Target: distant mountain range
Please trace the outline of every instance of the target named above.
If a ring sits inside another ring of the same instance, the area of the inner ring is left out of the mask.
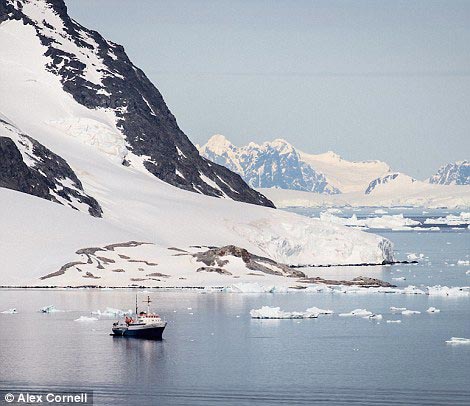
[[[429,178],[429,183],[445,185],[470,185],[470,161],[466,160],[460,161],[454,163],[450,163],[446,165],[441,167],[436,174]]]
[[[310,154],[299,150],[285,140],[279,139],[261,144],[251,143],[245,146],[239,147],[234,145],[222,135],[213,135],[205,145],[198,147],[201,155],[236,172],[251,186],[257,188],[275,188],[318,193],[331,195],[349,193],[371,194],[380,190],[385,186],[398,188],[411,185],[416,182],[423,183],[402,173],[392,171],[389,165],[379,160],[354,162],[345,160],[332,151],[321,154]],[[448,185],[470,185],[470,166],[469,161],[461,161],[444,166],[426,182],[435,184]]]

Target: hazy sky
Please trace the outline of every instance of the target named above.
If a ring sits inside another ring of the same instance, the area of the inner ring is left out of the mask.
[[[393,168],[419,178],[426,178],[444,163],[470,158],[470,1],[385,1],[220,0],[216,1],[102,0],[66,0],[70,15],[86,26],[98,30],[107,38],[124,45],[129,57],[144,71],[162,93],[180,126],[194,143],[204,143],[213,133],[221,133],[238,145],[280,138],[284,138],[306,152],[318,153],[333,150],[347,159],[379,159],[388,162]]]

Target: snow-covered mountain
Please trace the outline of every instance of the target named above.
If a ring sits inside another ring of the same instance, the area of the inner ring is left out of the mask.
[[[416,182],[416,179],[402,173],[397,172],[391,173],[373,180],[370,183],[365,191],[365,194],[386,193],[397,192],[406,188],[412,187],[412,185]]]
[[[304,152],[300,152],[301,160],[325,175],[328,182],[341,191],[341,193],[364,192],[370,183],[375,179],[385,176],[391,172],[389,165],[384,162],[376,160],[364,161],[349,161],[344,159],[336,153],[330,151],[322,154],[309,154]]]
[[[34,53],[41,54],[35,58],[33,72],[40,68],[53,75],[61,84],[62,90],[87,109],[101,109],[107,113],[113,125],[107,126],[87,117],[68,116],[49,123],[65,134],[97,147],[104,153],[112,156],[124,165],[142,168],[164,181],[183,189],[218,197],[226,196],[236,200],[270,206],[270,202],[257,192],[247,187],[240,177],[220,166],[211,164],[200,157],[197,150],[178,126],[176,120],[167,107],[160,93],[147,78],[144,73],[131,62],[121,46],[105,39],[98,33],[84,27],[69,17],[63,0],[39,0],[25,1],[0,0],[0,22],[4,21],[2,40],[7,41],[13,36],[28,43],[22,58],[23,63]],[[8,53],[17,51],[2,45],[2,64],[9,63]],[[24,28],[18,30],[18,23],[24,24]],[[34,87],[34,83],[29,83],[30,88]],[[4,81],[9,77],[1,76]]]
[[[266,142],[260,145],[253,143],[240,147],[235,146],[222,135],[213,135],[206,144],[199,148],[201,155],[240,174],[250,186],[258,188],[278,188],[328,194],[333,194],[363,191],[367,188],[370,182],[389,173],[391,167],[380,161],[368,161],[354,162],[345,160],[331,151],[323,154],[314,155],[300,151],[284,140],[278,139],[271,142]]]
[[[223,247],[232,245],[243,248],[252,254],[285,264],[337,264],[378,263],[393,260],[392,244],[382,237],[269,208],[271,202],[246,184],[239,175],[200,156],[197,150],[180,130],[158,91],[127,57],[122,48],[71,19],[62,0],[0,0],[0,154],[0,253],[3,265],[0,274],[0,285],[12,284],[66,286],[111,284],[118,285],[178,286],[229,285],[234,281],[257,278],[240,258],[228,255],[222,262],[235,275],[199,272],[193,246]],[[289,283],[289,274],[275,274],[268,276]],[[185,271],[185,275],[177,274],[176,269]]]
[[[66,161],[29,136],[20,132],[17,128],[0,115],[0,187],[12,189],[66,205],[78,210],[83,209],[96,217],[100,217],[102,212],[101,208],[97,201],[84,192],[81,182]]]
[[[206,144],[199,148],[201,155],[240,174],[250,186],[258,188],[274,188],[298,190],[318,193],[333,194],[339,193],[338,189],[328,183],[324,175],[318,172],[308,164],[302,161],[300,154],[294,147],[285,140],[277,139],[271,142],[266,142],[260,145],[252,143],[242,147],[236,147],[222,135],[213,135]]]
[[[203,146],[198,148],[203,156],[238,173],[252,186],[256,188],[280,207],[293,206],[386,206],[402,205],[432,207],[466,208],[470,206],[470,189],[468,183],[469,161],[464,161],[444,167],[429,181],[419,181],[403,173],[393,171],[386,163],[377,160],[365,161],[348,161],[331,151],[321,154],[311,154],[298,150],[286,141],[277,140],[259,145],[254,143],[241,147],[235,146],[222,135],[215,135]]]
[[[470,161],[465,160],[463,161],[459,161],[454,163],[450,163],[439,168],[436,174],[429,178],[429,183],[445,185],[470,185]]]

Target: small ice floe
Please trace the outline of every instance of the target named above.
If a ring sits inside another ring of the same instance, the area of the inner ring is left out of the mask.
[[[390,309],[392,312],[401,312],[407,310],[405,307],[397,307],[391,306]]]
[[[370,320],[382,320],[383,318],[384,317],[380,314],[372,314],[372,315],[364,317],[362,317]]]
[[[420,289],[413,285],[409,285],[409,286],[404,288],[403,291],[404,294],[425,294],[426,292]]]
[[[462,266],[470,266],[470,261],[468,260],[458,260],[457,263],[457,265]]]
[[[250,312],[251,317],[255,319],[293,319],[316,318],[319,316],[319,313],[311,312],[307,311],[303,312],[287,312],[283,311],[278,307],[263,306],[262,308],[258,309],[252,309]]]
[[[451,339],[444,342],[446,342],[446,344],[456,345],[469,344],[470,344],[470,339],[468,338],[451,337]]]
[[[81,316],[79,318],[74,320],[74,321],[79,322],[93,322],[98,320],[99,319],[95,317]]]
[[[422,313],[420,311],[412,310],[404,310],[400,313],[403,315],[411,315],[418,314]]]
[[[97,311],[92,311],[91,314],[100,317],[121,317],[123,316],[132,314],[132,310],[130,310],[130,309],[126,311],[109,307],[107,307],[104,311],[96,310]]]
[[[386,320],[386,323],[400,323],[403,321],[399,320]]]
[[[466,275],[470,275],[470,270],[467,270],[466,273]]]
[[[355,309],[348,313],[340,313],[339,316],[346,317],[368,317],[373,315],[373,313],[364,309]]]
[[[428,313],[439,313],[440,311],[441,310],[434,307],[430,307],[425,311]]]
[[[470,296],[470,287],[451,287],[436,285],[434,286],[430,286],[426,289],[428,290],[428,295],[433,296],[450,296],[455,297],[466,296]]]
[[[424,258],[424,254],[420,253],[421,254],[414,253],[410,253],[407,255],[407,259],[411,261],[416,261],[414,260],[422,259]]]
[[[40,309],[39,312],[44,313],[48,313],[63,312],[63,310],[60,310],[56,309],[54,305],[49,305]]]
[[[397,281],[404,281],[407,279],[404,277],[395,277],[397,278],[392,278],[392,280]]]
[[[334,314],[334,311],[325,309],[323,309],[316,307],[312,307],[307,309],[306,308],[306,313],[316,313],[322,315],[329,315]]]
[[[1,312],[0,313],[5,314],[16,314],[18,313],[16,308],[12,308]]]

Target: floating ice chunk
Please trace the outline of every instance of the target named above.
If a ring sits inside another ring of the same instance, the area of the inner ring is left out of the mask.
[[[470,287],[449,287],[445,286],[435,285],[436,286],[432,286],[428,287],[428,294],[431,296],[451,296],[455,297],[462,296],[469,296],[470,294]]]
[[[306,312],[309,313],[314,313],[326,315],[330,315],[334,313],[332,310],[329,310],[321,309],[317,307],[313,307],[306,309]]]
[[[401,312],[407,310],[405,307],[397,307],[391,306],[390,309],[392,312]]]
[[[444,342],[446,342],[446,344],[456,345],[469,344],[470,344],[470,339],[468,338],[451,337],[451,339]]]
[[[428,313],[439,313],[440,311],[441,310],[434,307],[430,307],[425,311]]]
[[[458,260],[457,263],[457,265],[462,266],[470,266],[470,261],[468,260]]]
[[[360,317],[368,317],[373,315],[373,313],[364,309],[355,309],[348,313],[340,313],[339,316],[346,317],[351,317],[355,316]]]
[[[103,311],[98,310],[96,311],[92,311],[91,314],[100,317],[123,317],[121,316],[132,314],[132,310],[130,310],[130,309],[126,311],[109,307],[108,307]]]
[[[59,312],[63,312],[63,310],[60,310],[56,309],[54,305],[49,305],[44,307],[39,310],[42,313],[50,313]]]
[[[0,313],[5,314],[16,314],[18,313],[16,309],[17,308],[12,308],[1,312]]]
[[[397,281],[403,281],[407,279],[404,277],[395,277],[397,278],[392,278],[392,280]]]
[[[364,317],[362,318],[366,318],[372,320],[382,320],[383,318],[384,317],[380,314],[372,314],[372,315]]]
[[[79,322],[93,322],[98,320],[99,319],[95,317],[81,316],[79,318],[74,320],[74,321]]]
[[[287,312],[283,311],[278,307],[263,306],[262,308],[258,309],[252,309],[250,312],[251,317],[255,319],[295,319],[314,318],[318,317],[319,313],[306,311],[304,312]]]
[[[422,313],[420,311],[410,310],[404,310],[400,313],[403,315],[411,315],[418,314]]]
[[[467,270],[466,273],[466,275],[470,275],[470,270]]]
[[[386,320],[387,323],[401,323],[401,320]]]
[[[411,261],[418,260],[418,259],[422,259],[424,258],[424,254],[409,253],[407,256],[407,259]]]
[[[406,294],[425,294],[426,292],[422,290],[417,288],[416,286],[410,285],[409,286],[403,289],[403,293]]]

